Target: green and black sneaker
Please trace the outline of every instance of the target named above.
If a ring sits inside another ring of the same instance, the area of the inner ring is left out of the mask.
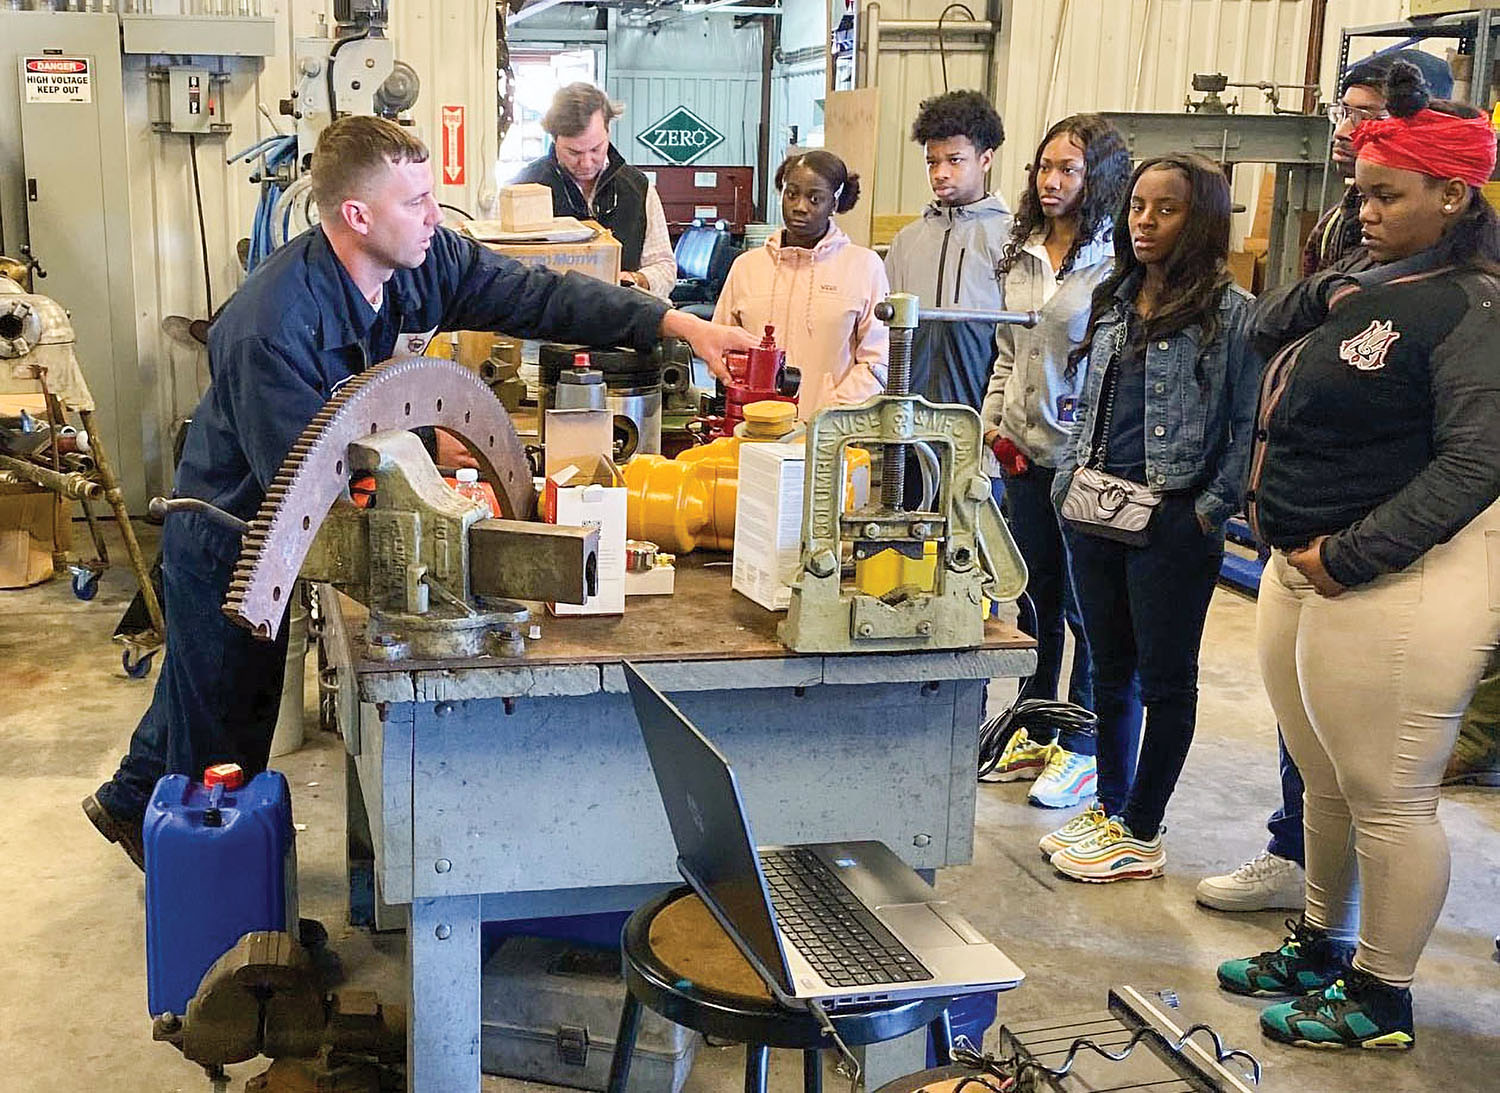
[[[1299,1047],[1328,1048],[1358,1047],[1368,1049],[1409,1050],[1414,1044],[1411,991],[1395,987],[1352,968],[1346,975],[1323,990],[1293,1001],[1274,1005],[1263,1011],[1260,1018],[1262,1032],[1273,1040]]]
[[[1324,931],[1308,926],[1302,919],[1286,919],[1290,933],[1279,948],[1248,958],[1225,961],[1216,971],[1221,988],[1236,994],[1259,997],[1298,996],[1323,989],[1346,974],[1354,949],[1354,943],[1333,940]]]

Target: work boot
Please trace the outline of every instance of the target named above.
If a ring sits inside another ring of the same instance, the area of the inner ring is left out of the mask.
[[[118,844],[138,869],[145,872],[145,855],[142,823],[139,818],[132,821],[118,817],[107,809],[96,793],[87,796],[82,803],[82,808],[90,822],[109,842]]]

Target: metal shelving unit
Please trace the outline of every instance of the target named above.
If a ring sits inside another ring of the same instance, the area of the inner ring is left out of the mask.
[[[1490,85],[1491,67],[1500,49],[1500,8],[1482,8],[1476,10],[1426,18],[1402,20],[1395,22],[1342,29],[1338,72],[1343,72],[1348,66],[1351,39],[1360,37],[1391,38],[1407,40],[1424,40],[1430,38],[1457,39],[1459,52],[1473,56],[1469,104],[1488,112],[1492,103],[1476,101],[1485,95]]]

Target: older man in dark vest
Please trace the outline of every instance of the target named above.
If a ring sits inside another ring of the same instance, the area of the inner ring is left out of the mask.
[[[609,229],[622,246],[621,281],[666,300],[676,282],[676,267],[660,197],[646,175],[626,162],[610,142],[609,125],[623,110],[595,86],[579,82],[559,89],[541,124],[553,140],[549,153],[524,167],[512,182],[545,184],[553,191],[554,215],[595,220]]]

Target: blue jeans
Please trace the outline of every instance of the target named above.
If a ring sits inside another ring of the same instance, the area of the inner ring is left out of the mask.
[[[1278,743],[1282,800],[1281,807],[1268,818],[1267,827],[1271,837],[1267,848],[1270,853],[1301,865],[1305,864],[1305,837],[1303,823],[1303,802],[1304,784],[1300,772],[1288,752],[1278,726]]]
[[[1189,496],[1178,494],[1165,497],[1152,521],[1149,544],[1139,548],[1068,530],[1076,585],[1093,657],[1096,711],[1099,719],[1097,748],[1100,803],[1110,816],[1120,816],[1131,833],[1140,838],[1155,837],[1187,755],[1195,728],[1199,645],[1223,553],[1223,531],[1202,532]]]
[[[181,773],[200,779],[206,765],[236,761],[251,777],[265,769],[280,702],[288,638],[286,626],[275,641],[263,642],[229,621],[220,611],[238,550],[238,539],[190,513],[169,516],[163,532],[163,585],[167,643],[152,703],[137,727],[115,775],[97,791],[100,801],[115,818],[132,820],[142,817],[157,780],[166,773]]]
[[[1027,594],[1032,608],[1028,612],[1023,599],[1019,627],[1037,640],[1037,667],[1017,698],[1057,699],[1067,627],[1074,635],[1074,654],[1067,698],[1074,704],[1093,711],[1094,679],[1088,641],[1076,597],[1068,547],[1050,494],[1056,470],[1033,464],[1025,474],[1006,478],[997,489],[1003,492],[1003,513],[1028,570]],[[1059,741],[1069,752],[1094,754],[1093,735],[1064,730]]]

